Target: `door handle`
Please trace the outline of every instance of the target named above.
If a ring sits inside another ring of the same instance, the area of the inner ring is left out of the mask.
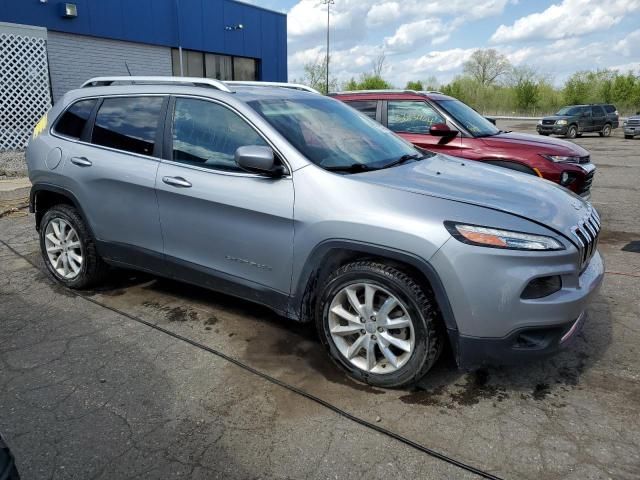
[[[71,162],[76,165],[82,167],[87,167],[92,166],[92,162],[86,158],[84,157],[71,157]]]
[[[172,186],[184,188],[188,188],[192,186],[192,184],[188,181],[181,177],[174,177],[166,176],[161,179],[164,183]]]

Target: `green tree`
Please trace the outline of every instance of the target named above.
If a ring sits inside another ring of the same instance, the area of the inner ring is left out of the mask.
[[[411,81],[407,82],[405,89],[410,90],[420,91],[424,90],[422,82],[418,80],[419,81]]]
[[[538,73],[532,68],[527,66],[513,67],[509,75],[509,85],[514,89],[516,106],[518,109],[526,111],[538,105],[540,98],[540,90],[538,84]]]
[[[499,77],[507,74],[511,69],[511,65],[506,56],[493,49],[481,49],[473,52],[470,58],[463,65],[464,73],[475,79],[480,85],[485,86],[493,85]]]
[[[327,57],[325,54],[324,56],[316,58],[316,60],[308,63],[303,66],[304,76],[300,79],[294,79],[294,82],[310,86],[324,94],[327,94],[326,74],[327,62]],[[329,80],[329,91],[336,91],[338,88],[338,82],[335,77],[331,76]]]
[[[565,102],[569,104],[580,104],[588,102],[591,88],[591,82],[588,77],[589,72],[583,71],[579,71],[570,76],[565,83],[563,91]]]

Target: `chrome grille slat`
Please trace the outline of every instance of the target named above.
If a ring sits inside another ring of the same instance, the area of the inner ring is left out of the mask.
[[[571,231],[576,241],[579,253],[580,265],[580,272],[587,266],[590,260],[595,253],[597,248],[597,242],[601,226],[600,217],[594,208],[589,206],[586,214]]]

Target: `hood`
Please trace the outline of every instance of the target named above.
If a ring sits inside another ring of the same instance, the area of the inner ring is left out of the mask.
[[[515,148],[529,147],[536,150],[536,153],[556,154],[566,156],[579,156],[581,157],[589,155],[589,151],[574,143],[556,138],[545,136],[511,132],[509,133],[504,132],[493,136],[481,139],[489,146],[496,148],[504,147],[509,145]]]
[[[544,120],[553,120],[568,119],[574,117],[575,115],[574,116],[570,115],[549,115],[551,116],[546,116],[541,119]]]
[[[411,192],[485,207],[526,218],[569,236],[571,227],[578,224],[579,220],[585,216],[588,203],[578,196],[554,183],[523,173],[474,161],[462,160],[444,155],[437,155],[427,159],[395,167],[353,175],[353,179]],[[499,228],[501,225],[489,225]],[[466,221],[474,222],[471,218]]]

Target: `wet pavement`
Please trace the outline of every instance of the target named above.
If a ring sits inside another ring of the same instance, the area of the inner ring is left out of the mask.
[[[326,356],[312,326],[292,323],[257,305],[188,285],[132,272],[116,271],[104,286],[79,296],[52,283],[43,272],[32,217],[21,210],[0,217],[0,427],[27,478],[104,478],[188,476],[195,478],[475,478],[471,473],[394,440],[211,353],[215,350],[350,414],[481,470],[503,478],[568,479],[636,478],[640,476],[640,367],[637,360],[640,341],[640,224],[637,210],[640,205],[640,140],[627,140],[586,136],[575,141],[590,150],[598,168],[592,198],[604,221],[600,246],[608,271],[601,293],[589,307],[587,322],[572,348],[550,359],[520,367],[485,368],[469,372],[458,371],[447,350],[427,377],[410,390],[383,390],[360,384],[343,375]],[[530,131],[532,123],[503,124],[499,127]]]

